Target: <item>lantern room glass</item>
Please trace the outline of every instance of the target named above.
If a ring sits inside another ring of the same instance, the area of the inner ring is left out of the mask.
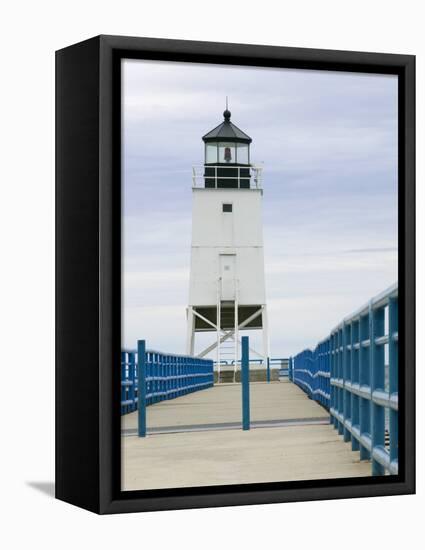
[[[249,144],[239,143],[237,145],[237,149],[236,162],[239,164],[244,164],[248,165],[249,163]]]
[[[249,157],[249,144],[245,143],[229,142],[214,142],[205,144],[205,164],[236,164],[249,165],[250,160]]]
[[[216,164],[217,162],[217,156],[218,152],[216,143],[211,143],[213,144],[206,144],[205,153],[205,163],[208,164]]]
[[[234,164],[236,161],[236,144],[231,142],[219,142],[218,145],[218,162],[225,164]]]

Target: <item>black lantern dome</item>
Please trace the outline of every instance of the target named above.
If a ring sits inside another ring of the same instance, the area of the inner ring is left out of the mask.
[[[205,144],[205,160],[204,164],[205,168],[205,187],[228,188],[250,188],[250,149],[251,138],[230,121],[231,116],[231,112],[226,108],[223,114],[224,120],[221,124],[203,136],[203,140]]]

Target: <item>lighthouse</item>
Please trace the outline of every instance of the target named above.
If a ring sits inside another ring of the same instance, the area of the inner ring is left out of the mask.
[[[269,360],[269,347],[265,283],[262,220],[262,169],[251,162],[251,138],[231,121],[231,112],[226,108],[223,122],[202,137],[204,144],[204,165],[193,167],[192,204],[192,233],[189,296],[187,312],[187,354],[202,357],[215,353],[219,377],[221,364],[233,365],[236,373],[239,356],[240,332],[248,330],[262,330],[262,351],[250,350],[263,359],[264,366]],[[201,332],[214,333],[212,342],[206,349],[195,351],[195,335]]]

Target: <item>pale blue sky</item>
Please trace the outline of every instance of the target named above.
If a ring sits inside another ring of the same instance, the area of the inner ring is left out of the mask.
[[[203,163],[203,135],[221,122],[227,94],[233,122],[252,137],[251,161],[264,163],[263,180],[263,210],[266,282],[272,356],[288,356],[315,345],[345,316],[397,280],[397,78],[393,76],[316,71],[237,67],[128,60],[123,63],[123,150],[124,166],[123,205],[123,345],[134,348],[137,338],[146,338],[148,347],[182,354],[185,348],[186,326],[185,310],[188,298],[191,227],[191,167]],[[258,336],[251,332],[255,344]]]

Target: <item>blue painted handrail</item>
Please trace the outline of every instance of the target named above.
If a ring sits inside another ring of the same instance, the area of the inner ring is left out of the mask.
[[[338,326],[334,328],[328,338],[319,343],[314,351],[305,350],[289,360],[289,378],[298,385],[312,398],[318,401],[330,411],[332,424],[347,442],[351,442],[352,450],[360,450],[360,459],[372,459],[372,475],[398,474],[398,286],[396,283],[353,314],[345,318]]]
[[[327,340],[319,344],[314,351],[308,349],[291,358],[288,377],[309,395],[309,397],[317,401],[327,409],[329,410],[330,404],[330,364],[329,341]]]
[[[289,362],[289,358],[282,358],[279,357],[275,358],[269,358],[269,363],[270,367],[274,367],[275,368],[280,366],[282,368],[286,368]],[[250,364],[255,364],[264,365],[266,360],[257,358],[256,359],[250,358]],[[235,360],[226,360],[222,359],[220,362],[221,365],[230,366],[234,366]],[[237,362],[238,365],[241,366],[241,358]],[[218,364],[214,360],[214,365]]]
[[[167,399],[172,399],[186,394],[213,386],[213,360],[173,354],[168,354],[151,350],[145,350],[145,392],[146,406]],[[122,350],[121,355],[121,414],[127,414],[138,409],[138,350]]]

